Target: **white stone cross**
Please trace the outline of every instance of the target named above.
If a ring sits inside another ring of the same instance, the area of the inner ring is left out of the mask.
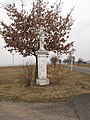
[[[36,83],[39,85],[48,85],[49,83],[49,79],[47,77],[47,68],[46,59],[48,52],[48,51],[44,49],[44,39],[45,35],[44,28],[41,24],[39,31],[39,39],[40,47],[38,51],[36,51],[36,52],[38,59],[38,76],[36,80]]]
[[[45,35],[44,28],[41,24],[39,31],[39,38],[40,42],[39,40],[40,44],[40,50],[45,50],[44,47],[44,39]]]

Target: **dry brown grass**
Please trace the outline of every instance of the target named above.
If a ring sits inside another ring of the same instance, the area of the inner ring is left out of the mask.
[[[37,86],[33,81],[31,88],[26,88],[22,80],[19,72],[22,71],[22,67],[0,67],[0,99],[3,100],[23,101],[32,102],[49,102],[53,101],[54,102],[62,100],[65,100],[76,95],[86,93],[90,93],[90,74],[86,74],[74,71],[71,72],[58,65],[54,66],[56,67],[52,66],[48,66],[48,77],[50,80],[50,85],[44,86]]]

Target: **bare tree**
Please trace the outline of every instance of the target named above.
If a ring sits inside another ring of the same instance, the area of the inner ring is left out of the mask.
[[[55,51],[58,53],[68,53],[70,48],[73,46],[73,42],[67,43],[67,39],[69,38],[69,34],[71,30],[71,26],[73,25],[72,12],[73,10],[71,9],[69,13],[68,13],[66,17],[62,17],[61,12],[62,12],[61,5],[62,7],[62,3],[61,0],[60,0],[59,4],[58,2],[55,2],[52,6],[48,8],[48,4],[50,3],[45,2],[42,0],[35,0],[29,13],[25,10],[24,11],[23,1],[22,4],[22,8],[21,12],[16,6],[15,3],[11,4],[4,5],[4,9],[6,10],[7,14],[12,21],[13,22],[8,25],[3,21],[0,22],[1,26],[2,26],[0,32],[6,43],[5,49],[6,48],[8,48],[8,51],[12,52],[13,50],[23,55],[24,56],[34,55],[36,58],[36,68],[38,67],[37,64],[37,57],[36,52],[39,48],[39,35],[38,33],[41,23],[44,27],[45,34],[44,43],[44,48],[49,51]],[[37,71],[36,69],[36,73],[37,75]]]
[[[80,63],[83,63],[84,60],[81,58],[79,58],[77,62],[79,67]]]

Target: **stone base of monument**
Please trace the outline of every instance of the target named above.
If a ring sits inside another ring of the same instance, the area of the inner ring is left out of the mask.
[[[38,78],[36,80],[36,84],[39,85],[48,85],[49,83],[49,79],[47,78],[40,78],[42,79]]]

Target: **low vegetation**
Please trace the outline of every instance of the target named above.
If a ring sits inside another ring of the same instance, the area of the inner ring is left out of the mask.
[[[62,100],[65,100],[70,98],[76,95],[87,93],[90,93],[90,74],[86,74],[75,71],[71,71],[73,72],[67,70],[63,67],[59,65],[49,65],[48,68],[48,77],[50,80],[50,84],[46,86],[40,86],[36,85],[33,78],[32,77],[31,86],[29,87],[27,87],[25,82],[21,79],[21,73],[24,74],[20,71],[23,71],[23,67],[22,66],[14,67],[0,67],[0,100],[7,100],[16,101],[33,102],[54,102]],[[34,67],[33,65],[32,67]],[[32,70],[34,70],[33,68]]]

